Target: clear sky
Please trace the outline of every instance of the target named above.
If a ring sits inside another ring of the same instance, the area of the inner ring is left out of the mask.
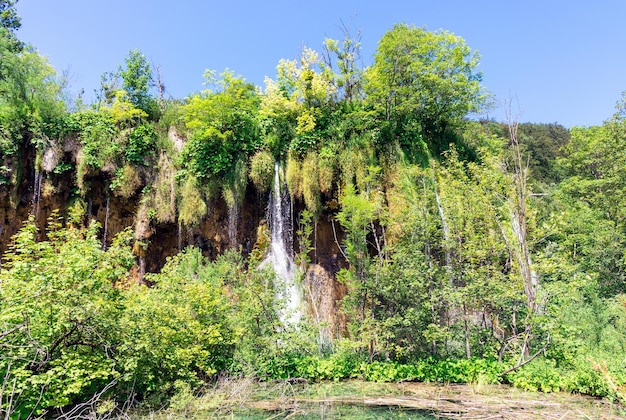
[[[171,97],[182,98],[201,89],[205,69],[223,70],[228,67],[254,84],[262,85],[265,76],[274,77],[276,65],[281,58],[295,59],[304,45],[321,52],[324,37],[342,39],[341,20],[349,27],[362,30],[363,64],[370,65],[379,38],[396,23],[414,24],[431,30],[444,29],[464,38],[470,47],[480,52],[484,86],[495,96],[497,107],[484,116],[500,120],[504,118],[502,102],[514,98],[513,110],[522,122],[556,122],[569,127],[600,124],[613,114],[615,106],[626,86],[626,0],[516,1],[455,1],[385,0],[367,1],[345,0],[248,0],[181,0],[177,1],[143,0],[20,0],[16,6],[23,22],[18,36],[38,49],[58,71],[70,70],[73,92],[84,90],[88,99],[98,86],[102,72],[116,70],[131,49],[137,48],[161,68],[163,80]]]

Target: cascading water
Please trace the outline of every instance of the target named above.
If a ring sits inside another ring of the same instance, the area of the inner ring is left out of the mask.
[[[182,225],[179,219],[178,224],[177,237],[178,241],[177,246],[178,244],[178,250],[181,251],[182,249]]]
[[[229,247],[235,249],[237,242],[237,224],[239,216],[239,209],[237,204],[232,205],[234,206],[228,208],[228,231]]]
[[[43,179],[43,173],[36,170],[33,183],[33,192],[32,207],[31,214],[38,220],[41,194],[42,185]]]
[[[289,195],[281,193],[281,168],[277,161],[275,164],[274,185],[270,200],[270,230],[271,236],[270,253],[266,261],[271,263],[276,273],[275,286],[277,299],[284,305],[279,314],[281,322],[285,325],[297,325],[301,317],[301,293],[299,285],[295,281],[297,271],[291,251],[286,245],[290,233],[289,224],[291,219],[290,214]]]

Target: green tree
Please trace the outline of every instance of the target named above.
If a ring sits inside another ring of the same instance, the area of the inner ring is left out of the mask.
[[[601,276],[597,281],[601,287],[601,294],[606,297],[625,291],[624,282],[626,270],[624,255],[624,238],[626,234],[626,195],[623,187],[626,182],[626,120],[618,114],[600,126],[584,128],[577,127],[571,130],[571,141],[564,149],[564,156],[557,161],[565,179],[560,183],[558,191],[564,206],[575,214],[579,213],[580,220],[588,220],[590,225],[576,222],[576,216],[570,221],[574,222],[563,227],[564,232],[571,231],[575,235],[568,238],[570,245],[569,252],[575,252],[577,262]]]
[[[334,82],[334,76],[330,68],[322,63],[317,52],[305,47],[302,52],[299,60],[280,60],[277,69],[278,73],[276,81],[266,78],[266,88],[261,102],[260,115],[264,125],[264,131],[266,143],[275,156],[284,156],[288,149],[303,157],[306,152],[317,148],[324,139],[324,135],[336,96],[337,87]]]
[[[146,396],[151,394],[162,395],[176,391],[172,387],[176,381],[183,381],[195,388],[203,383],[201,379],[223,370],[229,366],[234,348],[234,336],[229,322],[231,305],[225,293],[224,268],[231,267],[226,263],[209,263],[197,248],[189,248],[168,260],[159,274],[148,274],[145,279],[154,285],[149,287],[138,285],[130,288],[127,293],[126,309],[119,326],[122,332],[121,362],[126,373],[127,386],[135,385],[135,391]]]
[[[59,100],[60,88],[56,80],[56,75],[53,69],[41,55],[27,49],[17,54],[8,54],[2,58],[2,67],[6,69],[7,77],[0,78],[0,135],[6,146],[2,148],[4,153],[11,153],[18,146],[24,144],[24,140],[30,137],[32,143],[41,145],[47,136],[51,137],[57,135],[55,122],[63,115],[65,108],[63,102]]]
[[[407,150],[417,150],[420,154],[420,136],[434,152],[438,153],[447,147],[445,134],[456,127],[467,114],[479,110],[486,100],[480,84],[482,77],[478,69],[479,55],[468,47],[463,39],[445,31],[430,32],[425,29],[398,23],[382,37],[378,45],[373,65],[365,70],[365,91],[368,102],[384,121],[388,141],[398,141]]]
[[[141,113],[140,117],[146,117],[155,122],[162,115],[156,98],[150,92],[155,85],[152,73],[152,67],[145,56],[138,49],[130,50],[124,61],[124,66],[120,65],[116,71],[102,73],[100,91],[96,92],[98,100],[96,106],[99,110],[102,105],[117,106],[122,111],[126,109],[136,110]]]
[[[381,278],[388,264],[385,235],[385,226],[387,222],[387,215],[381,181],[381,168],[371,164],[366,170],[366,175],[359,191],[351,184],[347,184],[341,200],[341,211],[337,214],[337,218],[345,232],[344,245],[344,255],[350,264],[349,270],[342,270],[339,276],[349,289],[342,305],[352,321],[351,326],[356,337],[368,351],[370,361],[376,356],[379,350],[377,344],[382,333],[380,321],[375,315],[379,303],[378,296]]]
[[[207,84],[214,85],[215,90],[208,89],[199,94],[193,96],[183,108],[186,125],[191,132],[191,138],[186,144],[181,154],[183,166],[199,179],[207,179],[217,176],[223,176],[234,170],[235,163],[240,156],[246,160],[260,147],[259,127],[257,116],[259,99],[254,86],[228,70],[220,74],[221,79],[216,79],[213,72],[206,72]]]
[[[160,114],[156,98],[150,94],[150,89],[155,86],[154,80],[152,74],[152,68],[146,57],[139,50],[135,49],[130,51],[125,60],[125,68],[120,68],[119,73],[122,80],[122,89],[127,92],[130,101],[134,106],[143,111],[152,119],[157,119]]]
[[[116,239],[106,252],[101,250],[101,241],[96,235],[98,227],[93,223],[88,229],[64,228],[54,218],[49,226],[47,242],[35,242],[36,228],[32,217],[14,238],[9,251],[5,256],[0,278],[0,351],[3,356],[0,360],[0,372],[4,381],[2,388],[9,391],[1,394],[0,409],[22,418],[36,414],[49,407],[60,407],[77,402],[116,380],[115,353],[118,323],[122,313],[121,309],[122,295],[114,284],[126,276],[134,258],[128,243],[130,236],[127,230]]]
[[[19,52],[23,47],[23,43],[16,38],[15,33],[21,26],[21,19],[17,13],[15,6],[18,0],[0,0],[0,57],[3,57],[6,52],[13,53]]]
[[[362,96],[363,74],[362,68],[358,67],[358,62],[361,58],[361,34],[358,30],[356,35],[352,36],[348,27],[342,24],[342,28],[344,35],[344,39],[340,42],[336,40],[328,38],[324,40],[324,61],[326,66],[332,70],[334,61],[338,67],[339,73],[335,75],[335,82],[341,94],[341,99],[350,104],[360,100]],[[336,61],[332,59],[336,56]]]

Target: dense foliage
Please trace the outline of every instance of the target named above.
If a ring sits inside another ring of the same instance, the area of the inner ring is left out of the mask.
[[[207,89],[184,100],[165,100],[146,58],[137,50],[130,51],[122,67],[103,75],[100,93],[95,104],[65,104],[61,82],[43,57],[15,37],[20,23],[12,1],[0,1],[0,191],[16,209],[26,161],[54,194],[55,181],[72,185],[65,213],[52,215],[45,233],[38,229],[35,211],[9,245],[0,272],[0,413],[12,418],[96,412],[113,415],[132,405],[159,407],[223,374],[273,378],[399,380],[508,383],[528,389],[563,390],[626,400],[626,323],[625,248],[626,118],[621,103],[615,115],[600,126],[567,129],[556,124],[499,123],[468,118],[487,104],[476,54],[461,38],[445,31],[432,32],[404,24],[394,26],[381,39],[371,67],[358,68],[360,38],[326,39],[323,55],[305,47],[299,60],[280,60],[275,80],[268,79],[262,89],[229,71],[206,73]],[[234,249],[209,261],[198,247],[190,247],[169,258],[159,273],[143,273],[142,259],[152,250],[142,233],[166,224],[196,230],[217,200],[227,203],[229,226],[234,226],[247,191],[267,199],[274,182],[275,161],[282,168],[295,211],[297,259],[302,275],[316,253],[318,222],[331,222],[340,251],[335,276],[345,293],[338,305],[342,322],[334,336],[308,312],[297,327],[280,323],[281,302],[273,288],[273,271],[262,264],[270,236],[260,226],[257,241],[242,254]],[[111,194],[136,204],[135,232],[124,231],[113,240],[87,217],[90,188],[99,182]]]

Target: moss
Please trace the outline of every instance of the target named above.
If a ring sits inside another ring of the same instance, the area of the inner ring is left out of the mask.
[[[76,173],[76,184],[80,191],[84,194],[88,189],[85,183],[85,177],[88,172],[88,166],[82,150],[78,154],[77,158]]]
[[[310,152],[306,156],[302,165],[302,172],[301,170],[302,178],[301,185],[302,193],[306,207],[314,214],[318,216],[321,211],[320,186],[319,178],[320,178],[317,162],[317,154]]]
[[[198,225],[207,212],[207,207],[197,186],[197,181],[195,177],[189,176],[185,181],[181,190],[179,200],[179,222],[186,227],[192,227]]]
[[[126,164],[125,166],[117,170],[115,177],[111,185],[111,188],[115,195],[125,198],[129,198],[133,196],[142,185],[142,181],[139,172],[134,165]]]
[[[248,171],[246,163],[243,159],[237,159],[233,168],[224,179],[222,190],[222,195],[229,209],[232,209],[241,205],[244,197],[248,179]]]
[[[176,215],[176,197],[175,168],[169,156],[165,153],[161,153],[158,164],[159,171],[156,182],[153,189],[154,193],[153,201],[156,212],[156,218],[158,222],[165,223],[175,221]]]
[[[326,194],[332,191],[333,181],[335,180],[336,168],[337,163],[335,156],[326,155],[321,152],[318,165],[319,183],[320,191]]]
[[[290,154],[287,160],[286,175],[286,180],[289,192],[292,197],[297,198],[302,198],[302,191],[301,187],[302,181],[302,177],[301,162],[294,156]]]
[[[270,189],[272,182],[274,167],[274,159],[270,152],[262,150],[256,153],[251,159],[249,176],[256,189],[260,192],[266,192]]]

